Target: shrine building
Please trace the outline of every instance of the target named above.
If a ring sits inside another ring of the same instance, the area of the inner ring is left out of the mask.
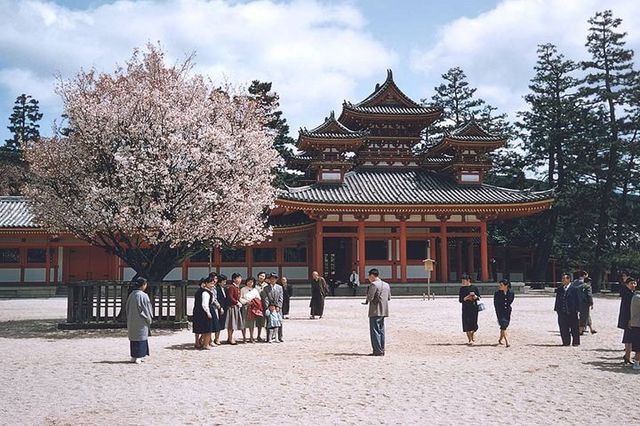
[[[238,272],[244,276],[255,275],[260,271],[276,271],[294,283],[307,282],[315,269],[331,280],[347,281],[352,269],[357,270],[364,282],[367,270],[376,267],[383,279],[392,283],[425,283],[427,276],[422,263],[425,258],[435,259],[435,269],[430,277],[433,282],[459,281],[461,274],[468,273],[480,281],[490,281],[490,258],[500,255],[489,246],[487,228],[489,221],[534,215],[551,207],[553,191],[536,192],[510,189],[485,184],[483,179],[492,166],[487,154],[507,143],[503,137],[491,134],[473,120],[448,133],[436,144],[417,155],[413,148],[422,141],[425,130],[441,116],[441,109],[420,105],[408,97],[396,86],[390,69],[385,82],[377,85],[372,94],[359,103],[344,102],[339,117],[332,113],[312,130],[300,129],[296,154],[287,165],[304,173],[301,186],[280,191],[270,218],[274,231],[270,241],[252,247],[202,252],[171,272],[166,280],[197,279],[212,270],[227,274]],[[22,197],[0,197],[0,285],[54,284],[80,280],[129,280],[134,272],[117,258],[70,235],[52,236],[35,224],[29,209],[29,201]]]

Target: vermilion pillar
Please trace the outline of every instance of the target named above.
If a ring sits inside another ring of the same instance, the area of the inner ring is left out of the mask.
[[[467,241],[467,271],[466,271],[472,278],[476,277],[474,275],[475,264],[474,266],[474,255],[473,238],[468,238]]]
[[[323,273],[323,228],[322,219],[318,218],[316,222],[315,237],[315,269],[321,276]]]
[[[399,241],[400,249],[400,260],[401,282],[407,282],[407,236],[406,221],[403,217],[400,221],[399,232],[400,230],[400,243]]]
[[[358,222],[358,269],[360,280],[366,282],[365,259],[365,223],[363,218],[360,218]]]
[[[463,254],[462,247],[462,243],[460,239],[456,239],[456,271],[457,279],[460,280],[463,273],[462,252]]]
[[[487,225],[486,221],[482,221],[480,227],[481,247],[481,281],[485,282],[489,281],[488,258],[488,244]]]
[[[440,228],[440,266],[440,270],[441,282],[447,283],[449,279],[448,270],[448,243],[446,223],[446,219],[441,221]]]

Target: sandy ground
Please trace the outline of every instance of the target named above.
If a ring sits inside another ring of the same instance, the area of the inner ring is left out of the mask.
[[[285,344],[224,345],[209,351],[193,351],[191,331],[159,332],[150,338],[151,360],[143,365],[128,364],[128,342],[123,331],[55,331],[55,323],[66,314],[66,299],[0,300],[0,353],[2,357],[0,412],[0,424],[261,424],[521,424],[584,424],[623,425],[640,424],[640,409],[637,404],[640,375],[622,364],[621,333],[616,327],[619,300],[597,298],[593,318],[599,334],[584,337],[582,347],[560,347],[551,297],[518,297],[515,303],[511,330],[512,348],[497,347],[498,330],[492,308],[481,313],[477,347],[466,347],[460,324],[460,306],[456,299],[446,298],[428,302],[417,299],[393,299],[387,326],[387,355],[383,357],[364,357],[370,350],[366,309],[358,299],[328,300],[323,320],[308,320],[308,300],[292,300],[292,319],[285,322]]]

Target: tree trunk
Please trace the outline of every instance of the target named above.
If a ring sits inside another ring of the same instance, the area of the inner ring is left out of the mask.
[[[540,233],[534,254],[534,258],[532,276],[532,281],[537,282],[545,282],[549,259],[552,252],[554,239],[555,237],[558,219],[558,209],[555,207],[545,213],[545,221],[546,223],[545,232]]]

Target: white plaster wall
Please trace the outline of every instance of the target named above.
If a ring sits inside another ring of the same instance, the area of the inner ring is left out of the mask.
[[[46,268],[25,268],[24,273],[24,282],[46,282]]]
[[[0,282],[20,282],[20,268],[0,268]]]
[[[182,280],[182,269],[181,267],[177,267],[168,273],[164,280],[171,281],[175,281]]]
[[[209,275],[209,268],[207,267],[188,267],[188,269],[187,276],[188,280],[198,280]],[[216,269],[212,267],[212,272]]]
[[[231,277],[233,273],[238,273],[242,275],[243,279],[247,277],[247,267],[237,267],[233,266],[231,267],[221,267],[220,269],[220,273],[226,275],[229,280],[231,280]]]
[[[308,267],[304,266],[293,266],[289,267],[282,267],[282,275],[289,279],[302,280],[306,280],[310,279],[308,270],[309,271]]]
[[[374,265],[376,264],[371,265],[367,264],[365,267],[365,274],[367,274],[369,270],[375,268],[379,270],[380,278],[383,280],[387,280],[391,278],[392,276],[392,265]]]

